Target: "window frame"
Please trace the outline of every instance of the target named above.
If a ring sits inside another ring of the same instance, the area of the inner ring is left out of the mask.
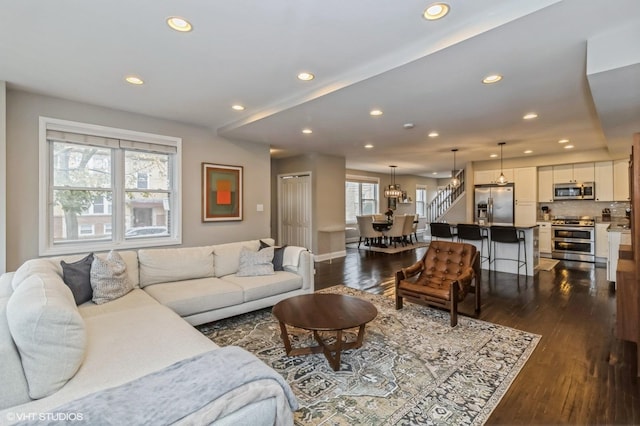
[[[417,185],[416,188],[415,202],[416,214],[418,214],[418,217],[422,218],[426,218],[427,212],[428,200],[427,202],[428,190],[426,185]],[[421,202],[424,203],[424,211],[419,213],[418,209],[418,205],[419,201],[418,192],[420,191],[424,191],[424,201]]]
[[[39,116],[39,123],[39,252],[39,256],[60,255],[95,251],[120,250],[182,244],[182,193],[181,188],[182,138],[154,134]],[[169,154],[170,206],[171,213],[169,226],[172,234],[164,237],[125,239],[125,203],[122,199],[126,191],[124,177],[124,152],[130,148],[125,147],[113,148],[112,181],[113,199],[111,203],[112,228],[111,239],[107,241],[91,240],[53,243],[53,216],[54,202],[52,198],[53,192],[53,149],[47,138],[47,130],[72,133],[133,142],[150,145],[149,152],[154,152],[152,146],[164,146],[168,148],[175,149],[175,153]]]
[[[377,191],[375,191],[376,198],[373,200],[375,208],[374,214],[379,213],[380,199],[380,179],[376,177],[356,175],[346,175],[345,180],[345,189],[348,182],[359,184],[359,195],[358,199],[359,203],[359,209],[361,213],[362,211],[363,200],[362,195],[362,183],[373,184],[377,185]],[[345,212],[345,223],[350,225],[358,223],[356,221],[350,222],[346,220],[346,210]],[[346,203],[346,193],[345,195],[345,205]]]

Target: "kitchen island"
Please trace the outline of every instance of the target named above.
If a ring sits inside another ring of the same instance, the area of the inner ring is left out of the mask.
[[[491,241],[491,234],[490,229],[492,225],[499,226],[515,226],[516,230],[520,231],[524,234],[525,240],[524,246],[521,247],[523,257],[526,248],[526,257],[527,265],[525,274],[523,265],[520,269],[521,273],[529,276],[533,276],[539,263],[539,228],[536,223],[526,224],[486,223],[479,226],[488,231],[489,237],[485,242],[482,254],[483,260],[480,265],[482,269],[518,274],[518,266],[517,259],[518,251],[515,244],[510,244],[496,243],[494,252],[494,245]],[[479,252],[482,246],[480,241],[465,241],[463,242],[475,245]],[[484,258],[488,256],[489,247],[491,247],[491,257],[492,261],[491,266]],[[493,261],[494,258],[507,259]],[[457,225],[452,224],[453,228]]]

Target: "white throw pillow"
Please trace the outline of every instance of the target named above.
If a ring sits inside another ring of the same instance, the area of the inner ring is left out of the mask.
[[[104,260],[97,255],[93,261],[91,268],[91,286],[93,290],[93,302],[97,304],[102,304],[121,297],[133,290],[133,286],[128,277],[126,268],[126,264],[122,258],[117,252],[112,250]]]
[[[245,247],[243,247],[240,253],[239,268],[235,276],[243,277],[254,276],[271,275],[275,274],[273,264],[272,262],[274,253],[274,248],[272,247],[265,248],[259,251],[254,251]]]
[[[62,388],[69,379],[75,375],[83,360],[87,344],[87,338],[83,320],[78,311],[71,291],[56,274],[35,274],[22,281],[11,296],[7,304],[7,319],[11,334],[20,354],[23,369],[28,385],[30,397],[36,399],[42,398],[52,394]]]

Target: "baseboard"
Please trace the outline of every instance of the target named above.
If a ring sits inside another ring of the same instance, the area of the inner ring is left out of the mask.
[[[343,250],[335,252],[321,254],[317,255],[314,255],[314,261],[316,262],[320,262],[333,259],[335,258],[346,257],[346,250]]]

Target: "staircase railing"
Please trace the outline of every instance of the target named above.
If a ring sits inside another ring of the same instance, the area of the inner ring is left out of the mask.
[[[430,223],[439,221],[455,201],[464,193],[465,181],[465,169],[460,169],[455,176],[459,179],[460,183],[456,188],[449,184],[441,191],[436,195],[427,208],[427,222]]]

